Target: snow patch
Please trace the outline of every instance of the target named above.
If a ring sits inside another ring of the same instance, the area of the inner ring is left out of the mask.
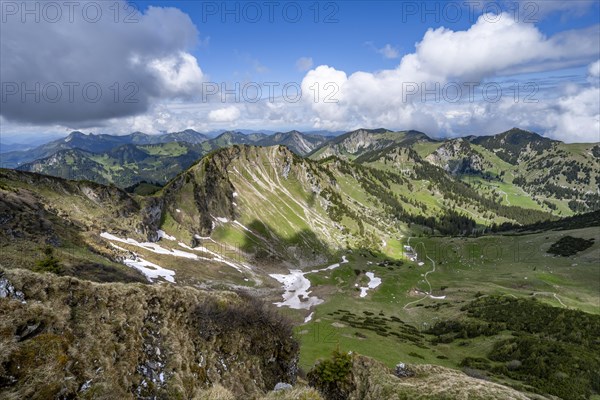
[[[233,221],[233,223],[239,226],[243,229],[249,232],[251,232],[251,230],[242,224],[238,221]]]
[[[136,269],[145,275],[150,282],[153,282],[155,279],[162,278],[171,283],[175,283],[174,274],[175,276],[175,271],[169,270],[161,267],[155,264],[136,256],[135,259],[127,259],[123,261],[125,265]]]
[[[178,242],[178,245],[186,249],[190,250],[194,250],[194,249],[182,242]]]
[[[170,250],[166,249],[155,243],[145,242],[141,243],[131,238],[123,239],[111,234],[106,232],[102,232],[100,236],[106,239],[132,245],[148,250],[157,254],[161,254],[192,259],[196,259],[199,257],[194,254],[177,250]]]
[[[304,323],[307,323],[311,321],[313,317],[314,313],[315,312],[311,312],[304,320]]]
[[[206,237],[198,236],[200,235],[196,234],[194,236],[195,239],[200,240],[209,240],[216,243],[210,236]]]
[[[368,290],[377,288],[382,282],[381,278],[376,277],[373,272],[367,272],[366,275],[369,279],[370,280],[366,287],[361,287],[360,290],[361,290],[360,297],[366,297]]]
[[[211,254],[214,258],[208,258],[199,256],[195,254],[175,249],[171,250],[166,249],[154,243],[140,243],[133,239],[123,239],[103,231],[100,236],[109,240],[130,244],[158,254],[168,255],[196,260],[203,260],[223,263],[232,267],[241,272],[243,271],[241,267],[235,263],[232,262],[225,259],[219,254],[209,250],[203,246],[199,246],[193,249],[186,245],[185,243],[179,242],[178,245],[186,249],[194,251],[199,251]],[[252,271],[252,267],[241,263],[242,268]],[[120,250],[127,251],[127,250],[121,248],[111,243],[111,245],[120,249]]]
[[[285,306],[294,309],[304,309],[308,310],[312,307],[323,303],[323,300],[315,296],[310,296],[310,292],[311,282],[304,276],[309,273],[316,273],[335,269],[339,267],[341,263],[348,263],[346,256],[343,256],[342,261],[331,265],[325,268],[304,272],[300,270],[290,270],[288,274],[270,274],[270,276],[282,284],[284,289],[283,300],[284,301],[273,303],[279,307]]]
[[[305,273],[300,270],[290,270],[290,273],[286,275],[280,274],[270,274],[271,277],[282,283],[285,292],[283,295],[283,301],[274,303],[274,304],[280,307],[286,306],[293,309],[309,309],[313,306],[323,303],[324,301],[315,296],[310,296],[310,290],[311,282],[305,277]]]
[[[175,241],[177,239],[173,236],[171,236],[167,234],[167,233],[162,230],[158,230],[157,233],[159,239],[163,239],[163,238],[167,240]]]

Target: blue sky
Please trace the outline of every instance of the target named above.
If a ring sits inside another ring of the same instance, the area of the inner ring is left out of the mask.
[[[435,137],[496,133],[516,126],[566,141],[598,141],[600,126],[599,80],[600,58],[600,2],[596,0],[545,1],[404,1],[272,2],[134,1],[117,0],[119,14],[115,14],[114,2],[81,1],[82,8],[99,9],[101,18],[95,21],[77,8],[72,22],[64,16],[48,22],[47,12],[38,20],[22,16],[19,7],[2,6],[1,43],[0,50],[3,93],[0,121],[3,138],[45,134],[65,134],[74,129],[97,133],[126,133],[137,130],[154,133],[192,128],[202,131],[250,128],[260,130],[348,130],[358,128],[420,129]],[[254,82],[264,90],[257,102],[209,92],[206,87],[232,89]],[[302,91],[299,102],[281,96],[281,87],[287,83]],[[92,84],[103,92],[100,98],[91,102],[80,90]],[[279,85],[274,99],[269,99],[264,85],[272,81]],[[67,83],[76,82],[75,101],[67,101]],[[53,102],[46,89],[62,88],[61,100]],[[21,89],[34,89],[37,83],[42,87],[41,101]],[[468,89],[474,83],[472,100]],[[457,99],[452,93],[461,90]]]
[[[463,1],[451,2],[446,1],[406,2],[395,1],[283,2],[273,8],[273,22],[269,21],[269,7],[262,2],[248,2],[260,5],[261,15],[254,23],[256,7],[240,2],[210,2],[188,1],[134,2],[141,10],[149,6],[175,6],[188,14],[198,29],[201,43],[192,51],[211,77],[220,82],[250,76],[257,79],[301,80],[304,74],[294,67],[299,57],[311,57],[315,65],[330,65],[349,73],[394,68],[402,55],[414,52],[416,44],[430,28],[446,27],[455,30],[467,30],[485,10],[492,11],[502,9],[529,23],[534,23],[546,36],[567,30],[585,28],[599,23],[600,2],[570,1],[572,11],[545,11],[529,1],[517,6],[516,2],[494,2],[486,8],[483,1],[472,1],[470,5]],[[375,51],[388,44],[398,51],[399,57],[387,58]],[[294,23],[296,6],[284,8],[287,3],[297,4],[303,15]],[[556,3],[556,7],[566,2],[550,0],[545,3]],[[257,72],[258,65],[264,67],[267,71]],[[475,6],[481,4],[481,11]]]

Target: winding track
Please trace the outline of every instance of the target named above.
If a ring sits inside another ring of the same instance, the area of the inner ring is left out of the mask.
[[[430,283],[427,278],[428,275],[436,271],[436,266],[435,262],[432,258],[427,255],[426,254],[426,258],[432,263],[433,267],[433,269],[429,271],[424,274],[424,279],[428,286],[429,286],[429,290],[425,296],[424,297],[414,301],[408,303],[404,305],[403,309],[407,309],[408,305],[415,304],[431,296],[432,288],[431,284]],[[410,242],[411,238],[410,236],[408,239],[408,246],[410,246]]]

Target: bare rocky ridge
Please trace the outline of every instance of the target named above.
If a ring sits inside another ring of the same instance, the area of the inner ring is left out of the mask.
[[[453,175],[469,173],[481,173],[493,166],[490,163],[485,161],[481,154],[472,148],[467,140],[463,139],[454,139],[456,140],[447,141],[434,152],[427,156],[425,160],[444,169]]]

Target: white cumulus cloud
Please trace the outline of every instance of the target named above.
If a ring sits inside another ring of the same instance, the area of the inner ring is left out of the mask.
[[[600,60],[599,60],[589,65],[589,69],[588,67],[589,74],[590,76],[595,78],[600,77]]]
[[[566,31],[547,38],[533,25],[516,21],[509,14],[481,16],[473,26],[464,31],[455,31],[445,28],[429,29],[416,47],[415,52],[404,56],[397,68],[375,72],[356,72],[350,75],[331,66],[320,66],[307,73],[302,84],[303,94],[309,93],[315,126],[332,129],[342,126],[398,127],[422,129],[434,134],[451,132],[479,120],[490,120],[502,104],[509,102],[515,103],[512,97],[506,95],[499,104],[485,103],[478,106],[469,103],[465,106],[456,104],[422,103],[420,94],[422,87],[433,88],[436,83],[442,87],[449,83],[462,85],[463,98],[470,92],[463,84],[471,82],[478,83],[517,73],[551,70],[557,68],[586,65],[590,60],[597,59],[600,42],[597,26],[579,31]],[[542,105],[565,114],[571,114],[580,125],[594,120],[595,114],[588,113],[594,106],[585,108],[586,119],[582,115],[575,117],[566,97],[558,102],[543,101]],[[308,89],[317,85],[322,88],[331,81],[339,87],[336,103],[326,103],[323,97],[326,93],[322,89],[318,101],[312,101],[312,92]],[[557,128],[560,122],[557,118],[553,126],[545,126],[550,131]],[[418,89],[412,96],[408,96],[409,87]],[[526,110],[527,106],[517,105],[512,110]],[[437,95],[442,103],[448,103],[437,90]],[[509,117],[501,117],[502,123],[510,124]]]
[[[210,111],[208,115],[209,120],[213,122],[232,122],[240,117],[240,111],[237,107],[233,106],[228,106],[230,107],[221,108]]]
[[[0,72],[4,89],[10,86],[10,93],[17,92],[6,96],[2,103],[1,114],[6,120],[37,124],[91,125],[100,124],[109,119],[140,114],[147,111],[155,100],[189,96],[200,88],[203,75],[196,58],[188,52],[198,43],[199,33],[188,15],[175,8],[152,7],[132,15],[127,0],[116,0],[111,2],[54,2],[55,7],[61,7],[62,18],[52,23],[43,19],[38,22],[32,17],[22,22],[21,15],[3,15],[0,49]],[[41,87],[39,101],[32,95],[23,99],[21,89],[35,90],[37,82]],[[115,10],[122,12],[115,23]],[[131,24],[124,21],[125,17],[132,18]],[[76,7],[71,14],[70,6]],[[82,11],[87,6],[88,14]]]

